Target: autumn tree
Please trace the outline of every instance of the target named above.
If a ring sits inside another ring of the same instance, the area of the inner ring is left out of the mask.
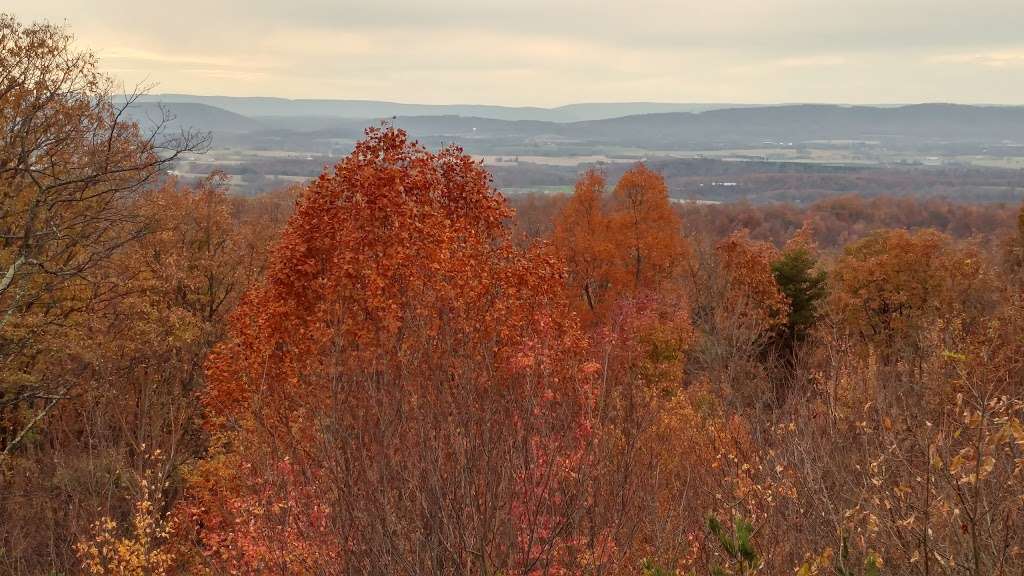
[[[618,247],[621,271],[617,281],[635,289],[652,288],[668,280],[677,279],[684,266],[688,251],[682,236],[680,219],[671,206],[667,188],[663,177],[640,163],[626,171],[617,183],[612,193],[610,215]]]
[[[553,242],[566,261],[568,275],[567,284],[572,292],[582,297],[591,313],[605,300],[605,292],[612,289],[615,245],[612,237],[611,222],[606,209],[606,184],[604,176],[597,170],[592,169],[583,174],[576,183],[574,192],[557,215],[553,235]]]
[[[1024,437],[1021,419],[1022,342],[1019,336],[1024,316],[1019,301],[1010,301],[990,316],[987,326],[971,329],[956,312],[937,321],[921,337],[925,343],[914,363],[918,367],[905,376],[891,369],[880,355],[864,354],[842,334],[824,343],[821,352],[829,361],[818,366],[822,376],[810,379],[816,388],[800,402],[791,402],[793,432],[775,437],[774,445],[801,480],[801,509],[808,511],[807,531],[791,536],[817,545],[849,569],[880,555],[887,571],[903,574],[967,574],[1014,573],[1024,560],[1020,547],[1008,544],[1020,532],[1021,484],[1015,479],[1024,469],[1020,451],[1010,447]]]
[[[747,231],[741,229],[715,244],[702,239],[698,244],[693,286],[694,301],[693,308],[694,323],[701,334],[692,358],[694,368],[726,396],[744,405],[756,405],[773,397],[774,385],[768,374],[771,368],[768,354],[771,343],[786,320],[789,304],[772,275],[771,263],[778,258],[778,250],[769,244],[751,239]]]
[[[660,566],[667,573],[689,573],[711,561],[703,527],[708,514],[730,515],[740,510],[762,521],[771,513],[772,503],[785,495],[772,483],[771,472],[759,463],[745,420],[729,413],[707,382],[686,380],[686,365],[697,337],[690,322],[688,307],[676,305],[678,301],[636,298],[623,300],[610,316],[607,325],[596,337],[594,355],[601,360],[595,445],[595,466],[591,473],[593,503],[583,517],[594,557],[605,574],[635,574],[638,565]]]
[[[788,303],[773,275],[772,264],[778,257],[778,251],[768,243],[751,240],[747,231],[743,230],[732,234],[717,245],[716,250],[719,264],[724,275],[725,289],[723,296],[729,309],[738,316],[747,319],[760,337],[768,337],[784,323],[788,314]]]
[[[1024,252],[1024,205],[1018,210],[1017,223],[1017,230],[1018,250]]]
[[[863,341],[877,347],[880,353],[891,359],[904,350],[918,350],[921,343],[920,337],[931,323],[942,317],[965,312],[968,321],[977,321],[989,306],[992,292],[987,287],[992,281],[985,263],[972,248],[956,246],[949,237],[931,230],[912,232],[897,229],[880,231],[847,246],[832,275],[835,282],[832,306],[849,329]]]
[[[1024,205],[1022,205],[1018,212],[1016,222],[1016,226],[1014,231],[1006,241],[1005,258],[1009,273],[1020,278],[1024,278]]]
[[[603,173],[590,169],[579,178],[573,194],[562,208],[555,220],[553,242],[567,262],[569,287],[586,305],[587,316],[603,317],[621,298],[667,291],[681,292],[682,278],[690,252],[681,232],[681,224],[670,203],[667,188],[661,176],[639,163],[626,172],[609,195]]]
[[[0,460],[5,459],[58,402],[67,398],[74,384],[74,343],[82,335],[74,333],[74,318],[89,311],[96,302],[110,298],[118,287],[102,283],[102,269],[114,254],[144,233],[148,226],[132,202],[146,186],[160,177],[165,166],[184,152],[203,147],[205,139],[193,133],[168,134],[164,129],[169,117],[159,118],[147,133],[124,115],[136,96],[127,96],[121,105],[114,104],[111,81],[98,72],[95,57],[72,47],[73,38],[65,29],[49,24],[22,25],[10,16],[0,15],[0,212],[0,355],[5,359],[0,378],[0,408],[4,416]],[[54,371],[41,375],[40,362],[52,362]]]
[[[71,547],[51,547],[53,542],[91,541],[90,526],[100,521],[107,542],[121,542],[123,527],[137,524],[137,507],[143,504],[141,478],[148,476],[152,498],[163,502],[146,511],[146,519],[160,522],[179,493],[181,472],[206,446],[199,429],[198,391],[203,381],[202,367],[212,345],[222,337],[228,312],[234,308],[246,286],[262,275],[267,247],[280,230],[289,210],[287,193],[256,199],[229,197],[223,176],[215,175],[189,186],[173,180],[141,193],[134,208],[150,224],[147,234],[113,254],[103,268],[102,281],[119,289],[74,320],[76,339],[65,344],[75,354],[74,393],[74,399],[56,404],[44,425],[27,434],[4,468],[0,507],[0,545],[8,553],[0,558],[0,572],[18,574],[73,571],[78,562]],[[154,451],[163,457],[151,462]]]
[[[581,476],[589,464],[591,384],[582,338],[560,288],[564,272],[546,246],[517,250],[504,224],[510,214],[479,165],[455,147],[432,153],[409,141],[403,131],[386,127],[369,130],[352,154],[309,186],[283,235],[264,282],[249,293],[234,315],[227,340],[210,356],[204,401],[214,448],[190,478],[190,499],[178,512],[191,526],[202,557],[219,568],[250,573],[542,573],[579,566],[578,517],[585,502]]]

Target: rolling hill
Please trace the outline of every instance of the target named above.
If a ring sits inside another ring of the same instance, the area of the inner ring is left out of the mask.
[[[192,128],[217,134],[238,134],[262,131],[268,127],[252,118],[210,105],[191,102],[171,103],[145,102],[135,103],[128,107],[127,114],[145,130],[158,124],[164,116],[161,108],[170,114],[170,121],[164,126],[165,130],[176,131],[182,128]]]

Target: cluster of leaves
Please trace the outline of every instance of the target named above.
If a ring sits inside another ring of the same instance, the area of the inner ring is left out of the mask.
[[[159,476],[153,462],[143,473],[142,477],[136,479],[138,492],[126,534],[119,534],[119,526],[112,518],[105,516],[92,524],[92,533],[87,539],[74,544],[85,575],[93,576],[163,576],[169,573],[173,558],[167,544],[171,534],[171,527],[161,513],[163,501],[162,493],[166,486],[159,483]],[[159,450],[150,455],[155,461],[160,459]]]
[[[841,546],[838,557],[830,546],[817,555],[809,555],[808,559],[796,570],[797,576],[814,576],[827,574],[837,576],[880,576],[882,572],[882,559],[875,554],[868,554],[860,568],[856,569],[851,564],[848,544],[844,541]]]

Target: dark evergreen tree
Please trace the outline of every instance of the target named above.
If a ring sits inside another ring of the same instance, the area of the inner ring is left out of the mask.
[[[781,258],[772,264],[772,272],[777,284],[790,303],[787,320],[780,336],[780,342],[785,351],[792,351],[797,343],[805,339],[807,334],[817,319],[819,304],[827,294],[826,273],[816,269],[817,259],[810,250],[804,247],[800,247],[785,251]]]

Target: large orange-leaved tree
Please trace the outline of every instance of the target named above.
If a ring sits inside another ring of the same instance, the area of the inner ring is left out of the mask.
[[[587,501],[583,482],[589,453],[592,365],[586,364],[585,342],[563,296],[564,271],[547,248],[516,249],[505,225],[510,212],[480,165],[454,146],[433,153],[408,140],[403,130],[372,128],[351,154],[308,187],[282,237],[263,283],[250,292],[233,315],[227,340],[210,356],[204,401],[212,440],[210,455],[191,473],[188,499],[178,512],[206,564],[238,574],[398,573],[552,573],[584,562],[577,525]]]

